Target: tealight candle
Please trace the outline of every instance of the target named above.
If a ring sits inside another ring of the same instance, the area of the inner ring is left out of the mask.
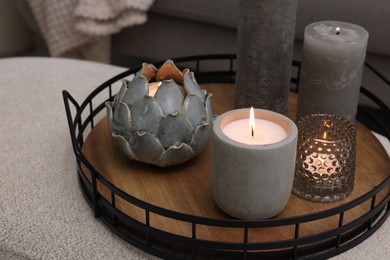
[[[310,24],[305,29],[302,66],[299,88],[298,106],[297,113],[298,118],[306,115],[320,113],[335,114],[343,117],[352,122],[356,121],[355,120],[366,52],[368,37],[368,32],[363,28],[357,25],[338,21],[323,21]]]
[[[223,129],[223,133],[233,140],[243,143],[251,145],[262,145],[274,143],[282,140],[287,137],[287,133],[284,128],[277,124],[271,121],[262,119],[254,119],[254,111],[251,107],[250,113],[248,119],[242,119],[234,121],[226,125]]]
[[[223,211],[234,217],[244,219],[262,219],[274,216],[283,210],[288,201],[292,187],[295,161],[297,136],[297,126],[288,118],[275,112],[259,109],[253,109],[253,119],[254,125],[250,126],[250,109],[237,109],[226,113],[218,117],[214,123],[212,137],[212,183],[214,200]]]
[[[298,138],[298,153],[296,162],[293,192],[299,196],[311,200],[323,202],[336,201],[345,197],[353,190],[354,182],[355,158],[355,138],[356,134],[353,124],[340,116],[330,115],[316,114],[306,116],[301,119],[298,124],[299,135]]]

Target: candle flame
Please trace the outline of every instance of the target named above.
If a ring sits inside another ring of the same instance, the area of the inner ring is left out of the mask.
[[[254,110],[252,106],[250,109],[249,122],[249,128],[251,132],[251,136],[253,137],[254,136],[255,124]]]
[[[324,126],[329,129],[330,127],[331,129],[331,124],[329,120],[323,120],[323,126]],[[323,134],[323,139],[327,139],[327,133],[325,130]]]
[[[335,29],[336,35],[339,35],[341,31],[341,29],[342,28],[338,27]]]

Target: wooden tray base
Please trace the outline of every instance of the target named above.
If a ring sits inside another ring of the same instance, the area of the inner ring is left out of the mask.
[[[141,200],[163,208],[192,215],[221,219],[228,219],[232,218],[219,209],[212,198],[212,194],[210,177],[211,171],[211,148],[209,144],[202,153],[192,160],[177,166],[162,168],[132,161],[125,157],[113,143],[108,132],[106,118],[103,118],[92,130],[86,139],[83,149],[83,153],[89,162],[109,181],[123,191]],[[357,150],[355,184],[353,192],[346,198],[340,201],[331,203],[318,203],[305,200],[292,194],[286,207],[276,218],[284,218],[313,213],[333,208],[347,202],[351,201],[368,192],[381,182],[388,177],[387,171],[390,167],[390,161],[383,147],[366,127],[357,122],[356,126],[357,134]],[[249,233],[248,242],[277,241],[294,238],[294,226],[288,226],[250,229]],[[227,241],[238,242],[242,240],[244,234],[241,229],[204,226],[200,225],[197,230],[197,238],[215,241]],[[216,114],[220,114],[233,108],[233,98],[229,98],[234,94],[234,85],[209,84],[201,86],[214,93],[213,102],[213,109]],[[150,226],[172,233],[190,237],[192,228],[190,224],[151,214],[150,219]],[[338,227],[339,219],[336,215],[327,218],[300,224],[300,237],[312,235],[333,229]],[[116,207],[129,216],[141,222],[146,223],[144,210],[128,203],[116,196]],[[371,201],[368,201],[346,212],[344,216],[344,223],[348,223],[370,211]],[[285,114],[294,120],[296,102],[296,94],[291,94],[289,102],[289,112]],[[98,191],[106,200],[111,201],[111,196],[108,190],[102,183],[98,182]],[[388,191],[377,194],[376,204],[380,202]],[[83,170],[90,181],[91,177],[86,167],[82,165]],[[219,95],[215,93],[224,92]]]

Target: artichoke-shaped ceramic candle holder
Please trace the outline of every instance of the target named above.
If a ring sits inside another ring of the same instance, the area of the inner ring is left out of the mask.
[[[184,162],[194,157],[204,148],[209,138],[212,125],[213,116],[211,104],[211,94],[200,88],[195,79],[193,72],[185,68],[182,73],[171,60],[167,60],[159,70],[153,65],[144,63],[141,69],[131,81],[123,80],[123,85],[113,101],[106,103],[108,124],[109,131],[115,142],[128,158],[145,163],[153,164],[162,167],[174,165]]]

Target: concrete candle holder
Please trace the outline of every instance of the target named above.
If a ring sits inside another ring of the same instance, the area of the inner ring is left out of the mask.
[[[272,123],[283,129],[285,135],[281,140],[263,144],[251,144],[245,141],[241,142],[234,140],[226,134],[224,129],[233,122],[248,118],[250,109],[237,109],[226,113],[218,117],[214,123],[212,134],[212,184],[214,200],[224,212],[234,217],[242,219],[263,219],[272,217],[281,212],[287,203],[292,188],[296,155],[297,128],[293,121],[282,115],[268,110],[254,109],[256,120],[261,119],[268,123]],[[234,134],[250,134],[248,127],[246,133],[236,132]],[[269,138],[264,128],[265,139]],[[255,131],[262,131],[258,126]]]

